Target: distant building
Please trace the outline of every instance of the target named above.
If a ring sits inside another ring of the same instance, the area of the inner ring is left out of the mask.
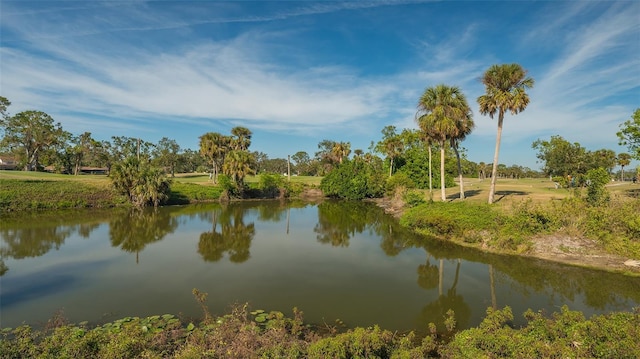
[[[17,164],[14,158],[6,156],[0,156],[0,170],[16,170],[17,168]]]

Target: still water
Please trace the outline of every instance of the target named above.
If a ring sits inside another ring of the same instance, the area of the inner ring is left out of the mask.
[[[60,310],[72,322],[88,321],[97,324],[128,316],[147,316],[167,313],[180,315],[187,320],[203,316],[192,294],[193,287],[209,294],[208,305],[213,313],[224,314],[235,303],[249,303],[252,309],[278,310],[290,314],[293,307],[301,308],[307,322],[333,324],[338,318],[349,327],[379,324],[385,329],[426,331],[429,321],[441,325],[448,309],[455,310],[458,329],[478,325],[489,306],[511,306],[518,324],[523,324],[522,313],[529,308],[549,312],[558,311],[562,304],[589,315],[616,310],[629,310],[640,305],[640,279],[528,259],[487,254],[410,234],[379,208],[370,203],[325,201],[319,204],[269,201],[170,207],[147,211],[97,210],[30,214],[0,218],[0,327],[14,327],[24,322],[39,327]]]

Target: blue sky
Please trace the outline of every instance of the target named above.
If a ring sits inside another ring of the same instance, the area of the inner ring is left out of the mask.
[[[330,2],[291,1],[243,2],[172,1],[0,1],[0,94],[12,101],[11,113],[34,108],[48,113],[68,131],[78,134],[89,130],[97,140],[121,135],[141,138],[154,143],[164,136],[176,140],[184,148],[198,149],[198,137],[207,132],[229,133],[233,126],[245,126],[254,132],[251,150],[266,152],[270,158],[282,158],[301,150],[313,156],[321,139],[351,142],[353,148],[367,149],[372,141],[380,141],[382,127],[413,128],[417,101],[425,88],[442,83],[461,87],[473,109],[476,129],[463,144],[471,161],[492,163],[497,120],[479,114],[476,100],[485,90],[478,79],[491,64],[519,62],[537,82],[530,92],[531,103],[522,114],[506,116],[499,162],[539,168],[531,143],[558,134],[591,150],[606,148],[625,153],[626,149],[617,145],[616,130],[640,105],[640,1],[468,1],[422,2],[418,1]]]

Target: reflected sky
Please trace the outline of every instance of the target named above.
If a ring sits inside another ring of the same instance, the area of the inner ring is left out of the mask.
[[[40,326],[60,310],[72,322],[89,321],[95,324],[127,316],[144,316],[169,313],[188,319],[201,317],[201,312],[191,293],[193,288],[209,293],[208,303],[213,313],[226,313],[231,304],[249,302],[254,309],[279,310],[289,314],[294,306],[304,311],[307,322],[332,324],[338,318],[350,326],[366,326],[376,324],[388,329],[425,331],[429,321],[441,326],[447,309],[454,309],[459,327],[477,326],[489,306],[512,306],[517,323],[524,323],[521,314],[529,308],[549,312],[557,311],[565,304],[588,315],[615,310],[628,310],[640,304],[640,279],[522,258],[491,255],[415,235],[398,226],[395,220],[374,205],[368,203],[327,201],[317,204],[270,201],[169,207],[137,213],[116,210],[104,212],[80,211],[70,214],[41,214],[37,221],[6,218],[0,225],[0,254],[7,269],[0,278],[0,326],[11,327],[24,323]]]

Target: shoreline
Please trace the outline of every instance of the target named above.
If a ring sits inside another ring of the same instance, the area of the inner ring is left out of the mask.
[[[600,270],[636,277],[640,277],[640,259],[629,258],[608,253],[599,248],[594,240],[558,233],[529,237],[532,242],[532,249],[522,253],[493,249],[487,246],[486,240],[478,244],[473,244],[462,241],[446,241],[463,247],[472,248],[488,253],[532,258],[585,268]],[[385,212],[398,220],[404,212],[404,203],[396,198],[385,197],[383,198],[367,200],[383,208]]]

